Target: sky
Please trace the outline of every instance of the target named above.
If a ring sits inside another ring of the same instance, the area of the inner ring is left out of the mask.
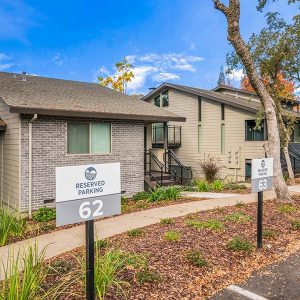
[[[226,67],[226,54],[232,49],[226,38],[226,19],[220,12],[215,10],[211,0],[114,0],[109,1],[97,0],[54,0],[50,1],[40,0],[0,0],[0,71],[20,73],[24,71],[34,75],[90,82],[97,82],[98,76],[106,76],[114,73],[114,64],[127,56],[134,66],[133,70],[135,77],[129,85],[129,93],[147,93],[148,88],[155,87],[164,82],[169,82],[209,89],[216,86],[221,66]],[[264,14],[256,11],[257,0],[241,0],[241,32],[246,41],[253,32],[258,32],[265,24]],[[295,13],[295,6],[288,6],[285,0],[280,0],[276,3],[269,3],[267,11],[280,11],[285,18],[290,19]],[[242,74],[242,70],[236,70],[231,77],[232,83],[238,87]]]

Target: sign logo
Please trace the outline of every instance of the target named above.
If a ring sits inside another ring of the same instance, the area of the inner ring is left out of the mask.
[[[97,175],[97,172],[95,168],[94,167],[90,167],[86,169],[85,173],[85,177],[87,180],[91,180],[90,181],[95,179]]]
[[[261,167],[264,168],[265,166],[265,160],[262,160],[261,163]]]

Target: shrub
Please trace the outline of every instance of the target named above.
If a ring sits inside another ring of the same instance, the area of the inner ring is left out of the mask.
[[[224,185],[224,189],[229,190],[242,190],[247,189],[247,186],[245,184],[241,184],[233,182],[229,182]]]
[[[141,285],[145,283],[150,283],[158,281],[161,281],[161,276],[158,274],[154,272],[151,272],[147,267],[146,269],[139,271],[136,276],[137,277],[137,281],[139,285]]]
[[[54,271],[54,275],[56,273],[64,274],[67,273],[73,269],[71,262],[67,261],[64,259],[59,259],[51,262],[49,267],[51,272],[52,269]]]
[[[201,252],[202,251],[196,250],[190,250],[186,255],[187,260],[193,265],[198,267],[202,267],[207,266],[208,262],[207,261],[203,256]]]
[[[132,199],[135,201],[144,200],[148,198],[148,193],[144,191],[140,191],[142,192],[139,192],[133,195]]]
[[[160,220],[160,224],[165,225],[169,225],[174,223],[173,219],[171,218],[164,218]]]
[[[194,228],[198,228],[200,229],[204,228],[214,230],[223,230],[224,228],[223,223],[217,220],[211,219],[212,220],[205,221],[199,222],[201,221],[191,220],[187,220],[186,224]]]
[[[181,188],[174,186],[170,186],[168,187],[163,187],[155,188],[149,192],[147,200],[150,202],[156,202],[166,200],[176,200],[180,197],[181,193]]]
[[[41,207],[33,214],[32,219],[38,222],[47,222],[52,221],[56,219],[56,212],[54,208],[42,207]]]
[[[300,221],[298,220],[292,220],[291,223],[292,228],[295,230],[300,230]]]
[[[105,248],[109,245],[109,242],[105,239],[100,239],[102,240],[97,240],[95,243],[96,249],[100,249]]]
[[[249,252],[251,251],[253,246],[250,242],[243,238],[238,236],[236,236],[227,243],[227,248],[233,251],[238,251]]]
[[[238,223],[244,223],[248,222],[252,220],[252,217],[241,212],[235,212],[230,214],[226,216],[225,216],[224,220],[226,221],[230,221]]]
[[[137,229],[134,229],[127,231],[127,235],[130,237],[137,237],[142,235],[143,234],[143,230],[139,228],[135,228]]]
[[[10,237],[15,236],[21,236],[24,232],[26,225],[25,220],[16,214],[14,211],[10,211],[9,209],[5,209],[2,207],[0,207],[0,246],[2,246],[6,245],[9,240]]]
[[[128,204],[129,200],[127,196],[121,196],[121,205]]]
[[[221,180],[217,179],[218,180],[214,180],[211,184],[211,189],[214,191],[222,191],[224,188],[224,184]]]
[[[245,203],[241,201],[237,201],[235,204],[235,207],[242,208],[246,206],[246,204]]]
[[[222,167],[220,163],[220,160],[216,158],[208,156],[209,157],[205,158],[201,161],[200,162],[200,166],[204,174],[205,178],[208,182],[213,182],[216,178],[218,173],[221,169]]]
[[[283,213],[293,213],[298,211],[298,208],[291,204],[282,204],[280,205],[279,205],[277,209],[279,209],[277,210]]]
[[[201,192],[209,192],[211,188],[208,182],[204,180],[197,180],[196,182],[195,180],[196,190],[196,191]]]
[[[263,237],[268,238],[275,239],[277,236],[276,232],[274,230],[270,229],[264,229],[263,232]]]
[[[181,238],[181,233],[176,231],[169,231],[164,234],[164,239],[170,241],[174,242],[178,242]]]

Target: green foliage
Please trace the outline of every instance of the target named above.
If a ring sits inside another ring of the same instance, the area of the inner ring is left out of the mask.
[[[186,255],[187,260],[193,265],[197,267],[204,267],[208,265],[207,259],[203,258],[202,252],[198,250],[190,250]]]
[[[274,230],[270,229],[267,229],[267,228],[263,230],[263,237],[268,238],[275,239],[277,236],[276,232]]]
[[[245,184],[241,184],[233,182],[227,182],[229,183],[225,183],[224,188],[225,190],[229,190],[236,191],[243,190],[247,189],[247,186]]]
[[[244,202],[240,201],[239,201],[235,203],[235,207],[240,208],[242,208],[246,206],[246,204]]]
[[[217,179],[218,180],[214,180],[211,184],[211,189],[214,191],[220,191],[224,190],[224,186],[225,188],[224,184],[221,180]]]
[[[12,256],[8,259],[7,264],[3,264],[4,274],[3,280],[0,284],[0,299],[5,300],[31,300],[35,299],[44,300],[52,300],[57,299],[63,293],[66,286],[64,282],[57,286],[49,289],[46,291],[41,288],[45,282],[49,269],[45,267],[44,263],[45,253],[45,248],[39,253],[36,243],[34,246],[30,246],[22,257],[19,250],[16,257]],[[21,271],[21,265],[23,268]]]
[[[41,206],[32,216],[33,220],[37,221],[38,222],[47,222],[52,221],[56,219],[56,212],[54,208],[42,207]]]
[[[169,225],[174,223],[173,219],[171,218],[164,218],[160,220],[160,224],[165,225]]]
[[[55,273],[64,274],[69,273],[73,268],[72,263],[64,259],[59,259],[51,262],[49,267],[50,269],[50,273],[53,269],[54,271],[54,275]]]
[[[181,237],[181,233],[177,231],[175,231],[169,230],[171,231],[167,231],[164,235],[164,239],[169,241],[176,242],[180,241]]]
[[[238,236],[236,236],[227,243],[227,248],[233,251],[238,251],[249,252],[252,250],[253,246],[250,242],[243,238]]]
[[[294,213],[298,211],[298,208],[295,206],[291,204],[282,204],[277,207],[278,211],[282,212],[283,213],[288,213],[286,214]]]
[[[222,166],[219,159],[209,156],[200,161],[200,167],[202,170],[204,174],[205,178],[208,182],[212,182],[215,180],[216,180],[217,175],[222,168]]]
[[[291,223],[292,228],[295,230],[300,230],[300,221],[298,220],[292,220]]]
[[[136,274],[138,284],[141,285],[145,283],[151,283],[159,281],[162,279],[160,275],[156,273],[151,271],[147,268],[138,272],[137,275]]]
[[[148,198],[148,193],[144,191],[140,191],[142,192],[139,192],[133,195],[132,199],[135,201],[144,200]]]
[[[150,202],[157,202],[165,200],[170,200],[168,201],[177,200],[179,197],[180,199],[181,192],[181,188],[174,186],[170,186],[168,187],[161,187],[155,188],[149,192],[148,198],[146,199]]]
[[[252,220],[252,217],[241,212],[235,212],[230,214],[226,216],[225,216],[224,220],[226,221],[230,221],[238,223],[244,223],[248,222]]]
[[[142,235],[143,234],[143,230],[140,228],[137,228],[127,231],[127,235],[130,237],[137,237]]]
[[[219,231],[224,229],[224,226],[222,222],[218,220],[212,219],[205,221],[187,220],[186,223],[187,225],[192,227],[194,228],[201,229],[205,228],[206,229],[215,230]]]
[[[14,211],[10,211],[9,209],[5,209],[2,207],[0,207],[0,246],[2,246],[6,245],[9,240],[10,237],[18,236],[22,236],[26,227],[25,220],[17,215]]]
[[[121,205],[123,205],[128,204],[129,200],[127,196],[121,196]]]
[[[196,180],[195,178],[194,183],[195,187],[196,185],[196,191],[199,192],[209,192],[211,188],[209,183],[207,181],[203,180],[198,180],[200,179]]]
[[[96,248],[99,249],[106,248],[109,244],[108,240],[104,239],[100,239],[102,240],[97,240],[95,243]]]

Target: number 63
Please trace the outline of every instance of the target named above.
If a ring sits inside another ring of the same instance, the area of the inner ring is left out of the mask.
[[[265,179],[263,179],[259,181],[259,190],[263,190],[267,188],[267,180]]]

